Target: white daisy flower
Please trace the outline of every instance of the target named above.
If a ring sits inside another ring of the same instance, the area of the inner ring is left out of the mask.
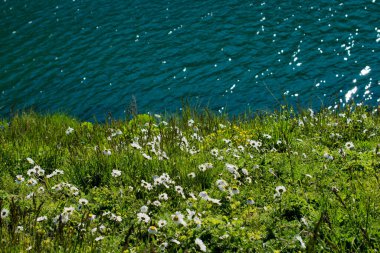
[[[199,246],[199,247],[202,252],[206,252],[206,247],[202,240],[198,238],[196,238],[195,243],[195,244]]]
[[[67,136],[68,135],[71,134],[74,130],[74,129],[70,127],[69,126],[65,132]]]
[[[15,233],[22,233],[20,232],[24,231],[24,227],[19,225],[19,226],[16,227]]]
[[[164,201],[168,200],[168,195],[165,193],[163,193],[158,196],[159,200],[163,200]]]
[[[234,195],[241,193],[240,192],[238,188],[239,187],[233,186],[231,189],[231,194]]]
[[[353,142],[347,142],[345,145],[346,149],[353,149],[354,147],[354,146]]]
[[[144,206],[141,207],[140,210],[141,213],[147,213],[148,211],[148,207],[144,205]]]
[[[193,172],[189,173],[187,176],[190,178],[195,178],[196,176],[197,175]]]
[[[9,214],[9,210],[4,208],[4,209],[1,210],[1,212],[0,216],[2,219],[7,217]]]
[[[179,241],[175,239],[171,239],[171,242],[176,243],[174,244],[180,245],[180,241]]]
[[[280,195],[282,195],[285,191],[286,193],[286,188],[283,186],[277,186],[276,188],[276,192]]]
[[[25,178],[21,175],[17,175],[15,181],[15,182],[19,184],[19,183],[24,182]]]
[[[112,177],[117,177],[121,176],[121,171],[119,170],[114,170],[116,169],[112,170],[112,174],[111,172]]]
[[[206,191],[203,191],[199,193],[199,197],[200,197],[205,200],[209,200],[210,198],[207,193]]]
[[[28,157],[26,159],[30,164],[34,165],[35,163],[36,162],[32,159]]]
[[[31,178],[27,181],[27,185],[30,186],[35,186],[37,183],[36,179],[32,178]]]
[[[103,154],[107,156],[110,156],[112,153],[110,149],[105,149],[104,151],[103,149]]]
[[[184,191],[183,193],[183,188],[180,186],[175,186],[175,190],[179,195],[180,193],[182,197],[185,198]]]
[[[104,236],[98,236],[100,237],[96,237],[95,240],[96,241],[100,241],[104,239]]]
[[[247,201],[248,206],[249,205],[253,205],[255,203],[253,199],[252,198],[248,198]]]
[[[300,235],[296,235],[295,238],[297,240],[300,242],[301,246],[302,249],[306,249],[306,246],[301,236]]]
[[[88,200],[83,198],[81,198],[80,200],[79,198],[79,202],[78,200],[79,204],[83,205],[87,205],[88,204]]]
[[[157,200],[156,200],[152,202],[153,205],[157,207],[161,206],[161,202]]]
[[[47,220],[47,216],[41,216],[40,218],[39,216],[36,220],[37,222],[41,222],[42,221]]]
[[[333,156],[332,156],[329,154],[328,153],[324,153],[323,157],[328,160],[333,160],[334,159]]]
[[[158,227],[162,228],[163,227],[167,225],[167,221],[166,220],[162,220],[162,219],[158,221]]]
[[[171,215],[172,220],[177,224],[180,224],[184,226],[187,226],[187,224],[184,220],[183,218],[185,217],[180,213],[182,212],[177,211],[175,214]]]
[[[33,176],[37,174],[36,167],[32,167],[34,168],[28,170],[27,173],[28,176]]]
[[[219,150],[216,148],[215,148],[210,151],[210,152],[212,156],[217,157],[218,157],[219,153]]]
[[[159,231],[158,230],[155,226],[150,226],[148,229],[148,233],[151,234],[155,234]]]
[[[143,213],[138,213],[137,216],[138,222],[142,222],[149,223],[150,219],[150,218],[147,214]]]

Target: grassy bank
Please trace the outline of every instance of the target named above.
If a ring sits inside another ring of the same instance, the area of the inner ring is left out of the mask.
[[[6,252],[162,252],[194,252],[198,251],[217,252],[376,252],[380,247],[380,157],[380,114],[359,107],[338,112],[324,111],[317,113],[307,110],[294,114],[291,109],[284,108],[281,112],[234,119],[186,110],[178,117],[139,115],[128,121],[111,121],[101,124],[82,122],[66,116],[56,114],[43,116],[33,113],[22,114],[0,122],[0,250]]]

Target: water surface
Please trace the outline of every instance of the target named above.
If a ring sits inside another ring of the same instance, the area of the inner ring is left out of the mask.
[[[12,111],[31,108],[43,112],[63,111],[84,119],[92,119],[94,115],[101,121],[109,111],[116,117],[123,117],[131,102],[132,96],[136,99],[138,112],[161,112],[178,110],[181,106],[181,98],[188,98],[193,104],[208,106],[216,111],[235,113],[243,112],[248,108],[255,110],[272,110],[286,99],[290,103],[308,107],[319,107],[322,103],[333,108],[354,99],[356,103],[380,104],[380,3],[374,0],[366,1],[221,1],[213,0],[191,1],[166,1],[84,0],[80,1],[2,0],[0,6],[0,115],[7,115]]]

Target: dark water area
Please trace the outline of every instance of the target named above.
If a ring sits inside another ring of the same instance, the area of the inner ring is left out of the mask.
[[[380,1],[371,0],[331,1],[219,1],[213,0],[191,1],[136,1],[72,0],[68,1],[16,0],[0,0],[0,116],[6,116],[13,111],[32,108],[39,112],[49,112],[62,111],[85,120],[96,118],[102,121],[109,111],[114,117],[124,117],[134,97],[139,113],[157,113],[177,111],[181,108],[181,99],[186,98],[194,105],[207,106],[217,112],[239,113],[248,110],[272,110],[278,107],[277,101],[282,103],[285,97],[288,103],[317,108],[322,105],[333,108],[344,105],[352,99],[356,102],[377,106],[380,102]]]

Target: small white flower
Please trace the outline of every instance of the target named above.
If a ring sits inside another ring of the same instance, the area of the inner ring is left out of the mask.
[[[225,235],[219,237],[219,239],[223,240],[228,238],[229,236],[229,234],[225,233],[227,234],[223,234]]]
[[[141,207],[140,210],[141,213],[147,213],[148,211],[148,207],[144,205],[144,206]]]
[[[263,134],[263,137],[267,139],[271,139],[273,137],[271,135],[267,134]]]
[[[197,228],[200,228],[202,223],[201,219],[197,216],[196,215],[193,219],[194,222],[197,226]]]
[[[296,237],[295,235],[295,239],[296,239],[300,242],[302,250],[303,249],[307,248],[306,247],[306,246],[301,236],[297,235]]]
[[[74,210],[75,212],[75,208],[71,206],[69,207],[64,207],[63,213],[66,214],[70,215],[73,214]]]
[[[152,157],[146,154],[147,153],[142,153],[143,157],[147,159],[148,160],[152,160]]]
[[[36,174],[39,176],[43,176],[45,174],[45,170],[44,170],[39,166],[35,166],[36,170]]]
[[[181,194],[183,198],[185,198],[184,191],[183,193],[183,188],[180,186],[175,186],[175,191],[179,194]]]
[[[202,240],[198,238],[196,238],[195,243],[196,244],[197,244],[202,252],[206,252],[206,247]]]
[[[78,200],[79,204],[83,205],[87,205],[88,204],[88,200],[83,198],[81,198],[80,200],[79,198],[79,202]]]
[[[220,201],[222,200],[210,198],[207,200],[215,204],[221,205]]]
[[[209,169],[213,168],[213,164],[209,163],[206,163],[199,165],[199,167],[198,167],[200,171],[204,172],[205,171],[208,169]]]
[[[104,151],[103,149],[103,154],[107,156],[110,156],[112,153],[110,149],[105,149]]]
[[[35,195],[34,192],[29,193],[25,198],[28,199],[34,198],[32,197]]]
[[[142,222],[149,223],[150,219],[150,218],[147,214],[143,213],[138,213],[137,216],[139,222]]]
[[[185,210],[188,212],[188,217],[187,215],[188,220],[192,220],[193,216],[197,213],[195,211],[188,209]]]
[[[210,152],[212,156],[217,157],[218,157],[219,153],[219,150],[215,148],[210,151]]]
[[[41,216],[40,218],[39,216],[36,220],[37,222],[41,222],[42,221],[47,220],[47,216]]]
[[[95,237],[95,241],[99,241],[104,239],[104,236],[100,236],[96,238]]]
[[[103,224],[99,226],[99,229],[102,233],[106,231],[106,228]]]
[[[38,188],[37,191],[40,195],[41,194],[45,192],[44,186],[43,188],[42,186]]]
[[[9,214],[9,210],[4,208],[4,209],[1,210],[1,212],[0,216],[2,219],[7,217]]]
[[[161,206],[161,202],[157,200],[156,200],[152,202],[153,205],[157,207]]]
[[[22,233],[20,232],[24,231],[24,227],[22,226],[17,226],[15,232],[16,233]]]
[[[166,220],[159,220],[158,223],[158,227],[162,228],[162,227],[166,226],[167,222]]]
[[[36,168],[35,167],[33,168],[28,170],[27,173],[28,176],[33,176],[37,174]]]
[[[165,193],[161,193],[163,194],[160,194],[158,198],[161,200],[165,201],[168,200],[168,195]]]
[[[28,157],[26,158],[29,163],[33,165],[35,164],[34,160]]]
[[[180,242],[179,241],[175,239],[171,239],[171,242],[176,243],[178,245],[180,245]]]
[[[62,170],[57,169],[53,172],[55,172],[57,176],[58,174],[62,175],[64,174],[64,171]]]
[[[238,172],[238,168],[237,166],[232,164],[226,163],[225,166],[228,171],[232,174],[233,174],[235,178],[241,177],[240,176],[240,174]]]
[[[354,147],[354,146],[353,142],[347,142],[345,145],[346,149],[353,149]]]
[[[195,178],[196,176],[197,175],[193,172],[189,173],[187,176],[190,178]]]
[[[195,193],[190,192],[189,195],[193,200],[197,200],[197,199],[194,194]]]
[[[96,219],[96,215],[91,213],[88,214],[88,218],[91,222],[92,221]]]
[[[148,190],[152,190],[153,188],[152,184],[149,183],[143,180],[141,180],[141,186]]]
[[[156,234],[158,231],[156,227],[154,226],[150,226],[148,229],[148,233],[151,234]]]
[[[16,178],[15,182],[19,184],[19,183],[24,182],[25,178],[21,175],[17,175]]]
[[[251,140],[249,140],[249,144],[251,147],[257,149],[255,150],[259,150],[259,149],[262,145],[263,144],[259,141]]]
[[[333,156],[332,156],[329,154],[328,153],[324,153],[323,157],[328,160],[333,160],[334,159]]]
[[[209,200],[210,197],[208,195],[206,191],[203,191],[199,193],[199,197],[200,197],[205,200]]]
[[[168,242],[164,242],[160,244],[159,247],[161,250],[161,251],[165,251],[168,246]]]
[[[177,224],[180,224],[184,226],[187,226],[187,223],[184,221],[183,216],[181,213],[182,212],[177,211],[175,214],[171,215],[172,220]]]
[[[134,148],[140,150],[143,148],[136,142],[132,142],[130,145]]]
[[[34,186],[38,183],[37,182],[34,178],[30,178],[27,182],[27,185],[30,186]]]
[[[286,188],[283,186],[277,186],[276,189],[277,194],[281,196],[285,191],[286,193]]]
[[[227,186],[228,186],[228,184],[225,180],[221,179],[220,179],[216,181],[216,184],[219,189],[219,190],[224,191],[225,191]]]
[[[248,198],[247,201],[248,206],[249,205],[253,205],[255,203],[253,199],[252,198]]]
[[[74,129],[70,127],[69,126],[65,132],[67,136],[68,135],[71,134],[74,130]]]
[[[77,196],[79,193],[79,189],[74,186],[71,186],[70,189],[70,193],[75,196]]]
[[[120,222],[122,221],[122,217],[114,214],[111,214],[111,217],[109,219],[113,221]]]
[[[119,170],[114,170],[116,169],[112,170],[112,175],[111,173],[112,177],[117,177],[121,176],[121,171]]]
[[[235,186],[231,188],[231,194],[234,195],[239,194],[240,193],[239,189]]]

